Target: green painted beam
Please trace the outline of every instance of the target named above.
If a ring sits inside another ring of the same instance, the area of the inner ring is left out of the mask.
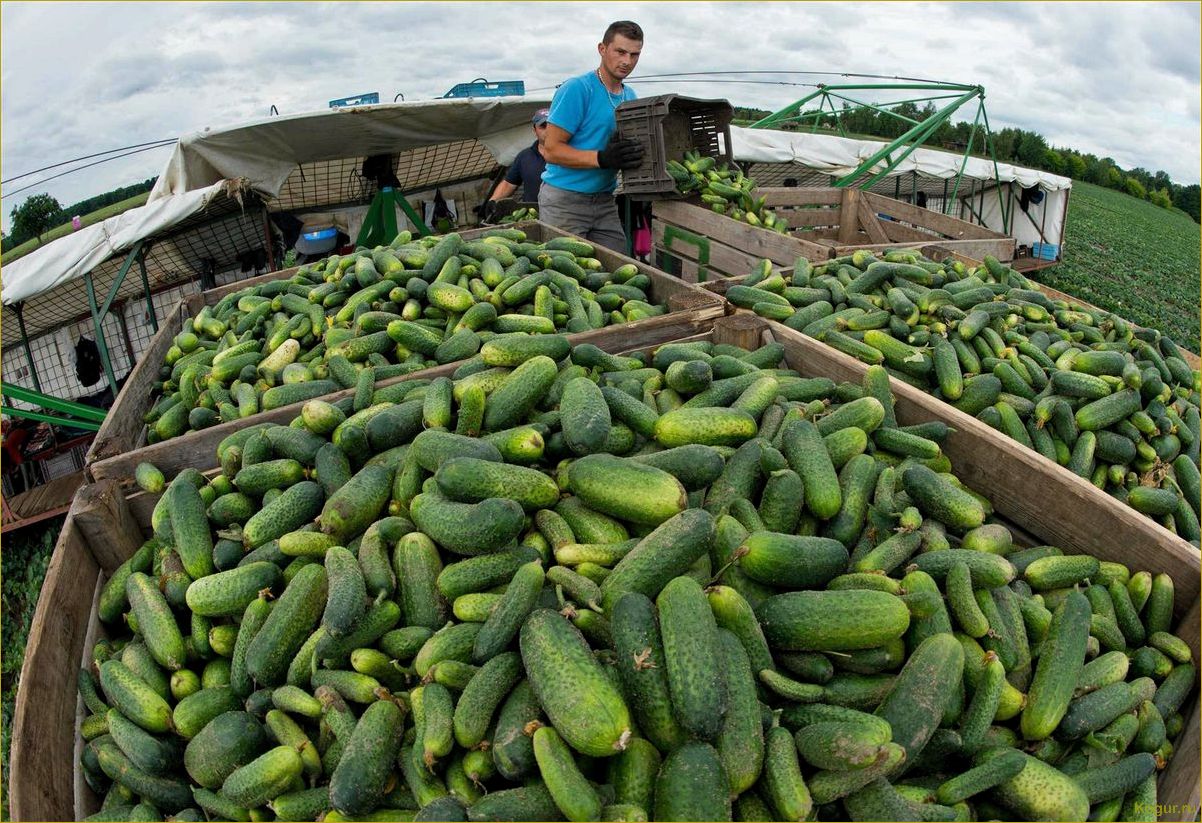
[[[43,408],[99,422],[103,421],[106,416],[105,410],[72,401],[59,398],[5,382],[0,382],[0,392],[4,397],[35,404]]]
[[[112,366],[110,356],[103,329],[103,318],[97,304],[93,278],[89,271],[84,277],[90,309],[93,318],[96,337],[96,342],[108,382],[115,398],[119,391]]]
[[[1,408],[4,414],[42,422],[60,425],[71,428],[79,429],[96,432],[100,430],[100,423],[60,417],[22,409],[6,404]]]
[[[41,388],[39,377],[29,341],[23,317],[23,302],[14,303],[12,307],[16,314],[23,347],[26,355],[28,368],[36,389],[40,392]]]

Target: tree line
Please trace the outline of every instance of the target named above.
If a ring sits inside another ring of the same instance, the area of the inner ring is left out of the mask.
[[[153,177],[144,181],[115,189],[85,199],[63,208],[54,197],[45,193],[33,195],[12,209],[12,232],[4,236],[0,249],[4,252],[35,238],[40,239],[43,234],[51,229],[69,222],[75,216],[85,216],[95,211],[151,190],[157,179]]]
[[[1165,171],[1151,172],[1141,167],[1124,170],[1113,159],[1065,147],[1052,147],[1040,133],[1008,126],[992,133],[997,160],[1046,171],[1123,192],[1166,209],[1178,208],[1199,223],[1202,204],[1202,188],[1199,184],[1183,185],[1174,183]],[[884,112],[862,107],[852,108],[846,104],[839,116],[844,131],[850,135],[896,139],[911,128],[910,124]],[[926,141],[926,145],[962,152],[972,143],[972,154],[988,158],[988,150],[982,142],[984,133],[980,126],[973,139],[973,124],[967,121],[951,122],[945,121],[938,126]],[[921,122],[936,114],[935,104],[928,101],[922,108],[910,101],[890,108],[893,113]],[[748,108],[735,108],[735,120],[752,122],[767,116],[771,112]],[[838,133],[838,124],[833,113],[827,112],[818,119],[820,131]],[[789,126],[799,130],[812,127],[813,119],[808,119],[805,126]]]

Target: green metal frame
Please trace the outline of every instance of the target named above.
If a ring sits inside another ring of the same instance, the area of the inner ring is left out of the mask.
[[[985,89],[978,85],[915,82],[911,83],[864,83],[821,85],[816,91],[753,123],[750,128],[777,128],[787,125],[802,125],[812,120],[811,132],[816,132],[823,119],[831,116],[840,135],[847,136],[836,100],[852,104],[858,109],[867,109],[896,118],[910,125],[907,131],[861,162],[855,170],[833,182],[836,187],[856,186],[866,190],[889,174],[915,150],[922,145],[963,106],[974,100],[978,101],[976,115],[956,178],[951,198],[945,198],[944,213],[950,213],[959,191],[961,181],[979,129],[983,132],[982,139],[994,166],[994,183],[1001,188],[995,145],[985,109]],[[847,94],[858,91],[923,91],[931,94],[884,104],[872,103]],[[893,111],[885,106],[951,100],[922,122]],[[1013,212],[1008,197],[1002,200],[1003,230],[1009,234]],[[882,160],[884,168],[873,170]],[[816,100],[818,105],[807,109]]]
[[[665,253],[672,249],[673,242],[677,240],[695,246],[697,250],[698,282],[706,282],[708,275],[708,264],[710,260],[710,240],[705,237],[674,226],[665,226],[663,240]],[[666,256],[672,257],[671,253]]]
[[[0,381],[0,392],[6,401],[15,400],[35,404],[45,411],[35,411],[22,409],[5,402],[1,408],[4,414],[34,420],[40,422],[46,422],[89,431],[98,431],[106,416],[105,410],[63,399],[8,383]],[[46,411],[58,412],[67,415],[67,417],[46,413]]]
[[[110,354],[103,330],[103,323],[132,265],[141,254],[144,247],[144,241],[139,240],[127,256],[114,279],[103,305],[98,307],[93,279],[91,271],[84,275],[90,310],[92,314],[96,336],[96,342],[108,382],[115,398],[119,390],[112,366]]]
[[[7,415],[43,422],[60,425],[67,427],[95,432],[99,431],[101,424],[96,422],[85,421],[73,418],[68,418],[21,409],[6,403],[0,409]]]
[[[102,422],[106,416],[106,411],[95,407],[56,397],[5,382],[0,381],[0,393],[6,398],[35,404],[47,410],[59,412],[95,422]]]
[[[26,355],[28,367],[36,390],[40,392],[41,388],[40,382],[36,366],[27,334],[23,316],[23,302],[13,303],[12,308],[17,317],[18,325],[21,336],[22,344]]]
[[[369,248],[390,243],[398,234],[396,215],[396,205],[400,207],[422,236],[427,236],[433,233],[404,196],[391,187],[384,187],[373,198],[356,241],[357,246]]]

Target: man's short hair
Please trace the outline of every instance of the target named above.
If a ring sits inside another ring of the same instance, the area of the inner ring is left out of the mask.
[[[615,36],[620,35],[627,38],[641,43],[644,39],[643,31],[638,24],[627,20],[612,22],[605,31],[602,43],[607,46],[614,40]]]

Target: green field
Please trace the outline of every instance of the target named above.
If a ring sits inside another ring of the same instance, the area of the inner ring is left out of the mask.
[[[1159,329],[1190,350],[1199,353],[1200,293],[1200,226],[1179,210],[1168,211],[1123,193],[1074,180],[1069,206],[1062,263],[1034,273],[1033,278],[1141,325]]]
[[[140,194],[97,210],[81,217],[82,226],[88,226],[131,209],[146,204],[150,192]],[[7,264],[33,251],[39,247],[39,242],[35,239],[26,242],[4,253],[0,258],[0,264]],[[41,245],[71,233],[73,229],[69,221],[46,232],[42,237]]]
[[[4,645],[0,651],[2,690],[2,718],[0,722],[0,745],[2,749],[3,784],[0,788],[0,803],[3,819],[9,821],[8,796],[8,759],[16,692],[31,620],[54,546],[63,523],[63,518],[55,518],[5,537],[2,586],[3,598],[2,623],[0,630]]]

